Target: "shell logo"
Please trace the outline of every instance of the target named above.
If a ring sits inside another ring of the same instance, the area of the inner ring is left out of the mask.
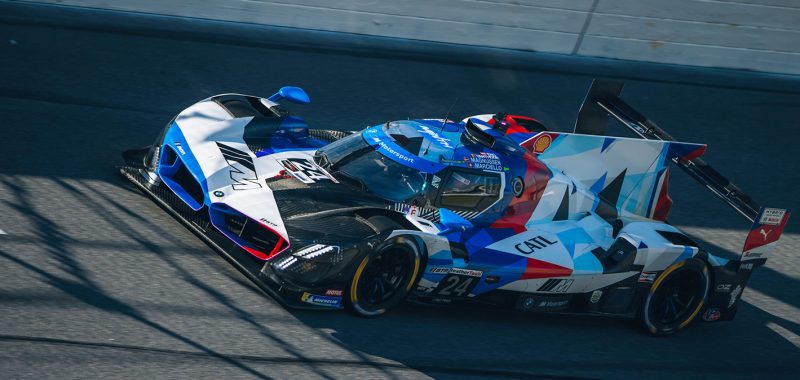
[[[543,153],[550,146],[552,142],[552,138],[549,134],[544,134],[537,139],[534,143],[533,148],[533,152],[539,154]]]

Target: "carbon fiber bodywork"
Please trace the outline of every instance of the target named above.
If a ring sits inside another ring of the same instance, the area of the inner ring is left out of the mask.
[[[341,308],[341,304],[337,307],[319,306],[302,302],[301,299],[304,292],[323,294],[329,288],[325,287],[311,288],[304,288],[280,281],[268,270],[261,274],[265,266],[264,262],[255,258],[211,226],[206,213],[194,211],[169,190],[162,185],[152,183],[149,176],[145,170],[132,166],[122,166],[119,170],[122,175],[176,219],[183,224],[215,250],[262,290],[284,305],[295,308],[324,310]],[[138,161],[127,163],[136,165]]]

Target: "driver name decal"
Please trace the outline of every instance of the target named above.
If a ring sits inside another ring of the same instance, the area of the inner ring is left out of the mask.
[[[453,147],[448,139],[441,136],[436,132],[431,129],[425,125],[420,125],[419,133],[430,135],[429,136],[436,142],[443,147],[449,149],[453,149]]]

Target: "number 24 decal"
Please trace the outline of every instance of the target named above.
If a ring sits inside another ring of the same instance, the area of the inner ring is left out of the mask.
[[[454,275],[450,275],[441,281],[435,292],[436,294],[447,297],[463,297],[469,294],[472,289],[477,285],[479,278],[473,277]]]

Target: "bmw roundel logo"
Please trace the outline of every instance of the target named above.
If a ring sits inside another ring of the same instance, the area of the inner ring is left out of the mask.
[[[217,197],[221,197],[225,195],[224,194],[222,191],[215,191],[214,190],[213,195]]]
[[[523,180],[519,177],[515,177],[512,181],[512,187],[515,197],[520,197],[522,194],[524,190],[524,185]]]
[[[527,297],[523,300],[522,307],[522,308],[526,310],[531,309],[534,305],[535,300],[531,297]]]

